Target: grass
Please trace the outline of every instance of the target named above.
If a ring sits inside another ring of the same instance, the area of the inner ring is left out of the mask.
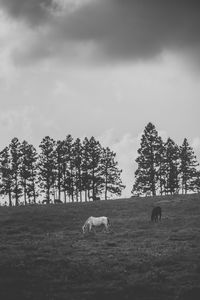
[[[0,299],[5,300],[27,299],[42,300],[75,300],[106,299],[163,300],[191,300],[200,299],[200,195],[172,196],[128,199],[61,205],[44,205],[21,207],[0,207]],[[111,219],[112,229],[109,234],[102,232],[84,237],[81,232],[81,226],[90,215],[96,216],[105,215]],[[163,220],[159,223],[150,223],[150,216],[153,205],[161,205],[163,212]]]

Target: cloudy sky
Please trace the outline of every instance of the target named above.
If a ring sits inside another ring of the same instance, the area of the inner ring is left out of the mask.
[[[31,0],[0,0],[0,146],[2,150],[10,141],[15,136],[21,140],[25,139],[37,147],[44,136],[49,135],[56,139],[64,139],[67,134],[81,138],[95,136],[104,146],[108,146],[116,152],[120,167],[124,169],[123,179],[127,187],[123,195],[130,195],[134,171],[134,161],[140,140],[140,135],[149,121],[153,123],[165,140],[169,135],[180,145],[186,136],[200,160],[200,5],[199,0]]]

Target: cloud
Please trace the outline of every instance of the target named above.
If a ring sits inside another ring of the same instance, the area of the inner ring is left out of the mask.
[[[83,57],[89,53],[89,57],[96,61],[103,61],[110,60],[115,61],[151,59],[159,55],[165,50],[181,52],[191,57],[199,62],[199,57],[200,37],[199,33],[200,23],[200,3],[196,0],[150,0],[97,0],[93,1],[89,0],[80,1],[62,0],[0,0],[0,7],[12,18],[18,21],[22,21],[28,24],[31,30],[35,31],[37,37],[26,51],[22,48],[18,49],[18,53],[16,56],[22,64],[24,59],[25,63],[32,62],[33,57],[35,60],[50,57],[73,58]]]
[[[65,82],[58,80],[57,80],[55,84],[55,86],[53,90],[53,95],[57,97],[58,96],[72,96],[73,94],[73,93],[70,89]]]
[[[29,138],[32,134],[32,119],[35,112],[34,111],[32,107],[26,106],[21,110],[14,110],[2,111],[0,114],[0,132],[3,140],[3,144],[7,142],[8,143],[10,139],[19,134],[21,139],[21,137]],[[6,137],[4,133],[5,131],[7,132],[7,136]]]
[[[1,68],[0,77],[0,86],[2,82],[3,82],[7,89],[14,82],[17,76],[17,73],[14,67],[13,62],[11,58],[11,54],[12,50],[16,46],[18,42],[15,34],[16,32],[16,27],[14,23],[8,21],[4,14],[3,15],[0,10],[0,25],[1,23],[0,30],[0,70]]]
[[[49,119],[42,111],[40,111],[32,105],[24,105],[23,107],[14,109],[14,108],[7,109],[0,112],[0,124],[1,146],[3,147],[9,144],[11,139],[16,136],[21,140],[26,140],[31,143],[36,147],[38,146],[44,136],[49,135],[53,137],[57,135],[57,123],[53,120]]]
[[[2,8],[3,9],[12,17],[21,21],[22,20],[26,21],[28,24],[32,26],[47,22],[47,20],[50,14],[50,8],[56,7],[55,6],[55,4],[53,0],[14,0],[16,1],[10,0],[0,0],[0,4]]]
[[[199,150],[200,152],[200,138],[199,137],[195,137],[192,142],[192,146],[195,150]]]

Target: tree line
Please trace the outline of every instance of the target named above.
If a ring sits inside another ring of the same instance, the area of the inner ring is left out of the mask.
[[[65,203],[69,201],[74,202],[88,201],[91,197],[94,200],[101,195],[106,201],[111,194],[120,196],[122,191],[125,187],[122,183],[121,176],[122,170],[120,169],[116,160],[116,154],[107,147],[105,149],[94,137],[86,138],[82,141],[78,138],[74,140],[71,135],[67,135],[65,139],[56,141],[47,135],[41,142],[39,146],[39,151],[32,145],[26,141],[20,142],[16,137],[12,139],[9,145],[0,152],[0,195],[8,197],[9,206],[15,205],[33,203],[37,203],[38,197],[43,197],[46,203],[50,203],[52,199],[63,200]]]
[[[182,145],[180,147],[169,137],[165,143],[159,135],[155,127],[152,123],[148,123],[141,138],[140,148],[138,150],[138,157],[136,158],[137,168],[135,172],[135,178],[132,193],[134,195],[164,195],[181,193],[186,194],[189,192],[200,192],[200,172],[198,168],[199,164],[192,148],[189,144],[187,139],[185,138]]]

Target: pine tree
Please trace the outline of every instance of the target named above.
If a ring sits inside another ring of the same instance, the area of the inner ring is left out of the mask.
[[[36,199],[38,196],[37,184],[38,182],[38,155],[36,150],[33,145],[26,143],[28,142],[23,142],[25,147],[24,148],[24,153],[22,156],[22,170],[24,167],[24,176],[23,173],[21,174],[22,180],[23,181],[27,180],[25,185],[26,187],[26,193],[28,198],[28,202],[31,203],[31,202],[36,203]]]
[[[136,160],[138,167],[135,173],[135,182],[133,188],[132,193],[145,194],[148,190],[153,194],[151,195],[156,195],[157,183],[157,169],[159,164],[157,159],[159,150],[160,144],[158,133],[155,127],[152,123],[148,123],[148,124],[145,128],[143,135],[142,135],[140,147],[138,151],[139,155]]]
[[[79,138],[78,137],[74,143],[73,147],[73,151],[74,155],[73,154],[74,159],[75,175],[75,184],[76,190],[77,202],[78,200],[78,193],[79,195],[80,201],[82,202],[82,166],[82,154],[83,148],[81,142]]]
[[[38,194],[36,190],[37,172],[37,153],[35,148],[30,144],[26,141],[23,141],[20,148],[21,154],[21,165],[20,169],[21,183],[23,189],[24,199],[24,203],[26,206],[27,202],[27,196],[29,204],[31,203],[31,198],[33,201],[33,203],[36,203],[36,198]]]
[[[88,200],[90,187],[90,182],[91,182],[89,173],[90,161],[89,162],[90,152],[89,154],[90,143],[87,137],[85,137],[85,138],[83,141],[82,158],[82,183],[83,189],[85,192],[85,202],[89,201]]]
[[[104,188],[105,192],[105,199],[106,201],[108,197],[108,193],[120,196],[122,191],[125,187],[122,183],[121,176],[122,170],[119,169],[117,160],[115,162],[116,154],[107,147],[108,148],[103,148],[102,155],[101,163],[101,167],[102,187]]]
[[[39,146],[41,150],[41,152],[39,155],[39,165],[38,163],[39,169],[39,185],[42,193],[45,193],[47,203],[50,203],[50,196],[55,192],[53,191],[55,180],[55,167],[56,169],[55,162],[55,141],[47,135],[42,141]]]
[[[72,141],[72,144],[68,144],[68,148],[67,152],[68,158],[68,164],[67,181],[69,200],[70,198],[73,203],[74,201],[75,183],[75,171],[74,156],[74,152],[73,150],[74,144]]]
[[[156,158],[157,160],[158,165],[157,174],[158,184],[159,192],[162,196],[165,190],[166,180],[166,172],[167,174],[166,165],[166,150],[163,142],[161,137],[158,137],[159,142],[159,146]]]
[[[186,138],[185,138],[181,147],[180,148],[180,169],[181,181],[182,193],[188,194],[186,193],[189,191],[194,191],[196,187],[196,181],[198,176],[196,167],[199,165],[193,150],[190,146]]]
[[[93,190],[92,191],[92,198],[95,199],[98,194],[101,193],[102,189],[101,188],[101,183],[102,181],[100,173],[101,171],[101,164],[100,166],[101,160],[102,148],[98,140],[97,142],[94,137],[91,137],[89,141],[88,153],[89,155],[88,165],[89,185],[89,189]]]
[[[200,170],[197,171],[197,176],[195,181],[195,185],[197,193],[200,193]]]
[[[67,194],[69,198],[69,201],[71,196],[73,200],[73,185],[72,168],[71,161],[72,159],[73,139],[71,135],[67,135],[66,139],[64,141],[63,148],[64,156],[63,154],[62,167],[62,183],[61,181],[63,192],[64,190],[64,200],[65,204],[67,200]]]
[[[19,200],[22,194],[22,190],[20,178],[21,157],[20,144],[20,142],[19,141],[16,137],[12,139],[10,144],[9,146],[11,161],[12,178],[13,182],[13,188],[12,190],[14,195],[15,201],[15,205],[18,206],[19,204]]]
[[[29,144],[25,141],[23,141],[20,147],[21,155],[21,166],[20,170],[21,184],[23,189],[24,199],[24,203],[26,206],[27,202],[27,182],[30,175],[29,168],[28,154],[28,150]]]
[[[179,148],[171,138],[168,138],[167,142],[165,143],[166,153],[166,180],[165,191],[168,195],[169,192],[171,195],[175,193],[179,190],[179,171],[180,157]]]
[[[1,177],[0,190],[0,194],[4,196],[8,196],[9,204],[9,206],[12,206],[12,193],[13,185],[12,174],[11,163],[11,159],[9,149],[10,148],[6,147],[0,152],[0,167]]]
[[[64,158],[65,154],[64,141],[57,141],[55,151],[55,159],[56,175],[56,179],[55,183],[57,191],[58,191],[58,197],[55,197],[61,200],[62,183],[63,175],[63,170]]]

